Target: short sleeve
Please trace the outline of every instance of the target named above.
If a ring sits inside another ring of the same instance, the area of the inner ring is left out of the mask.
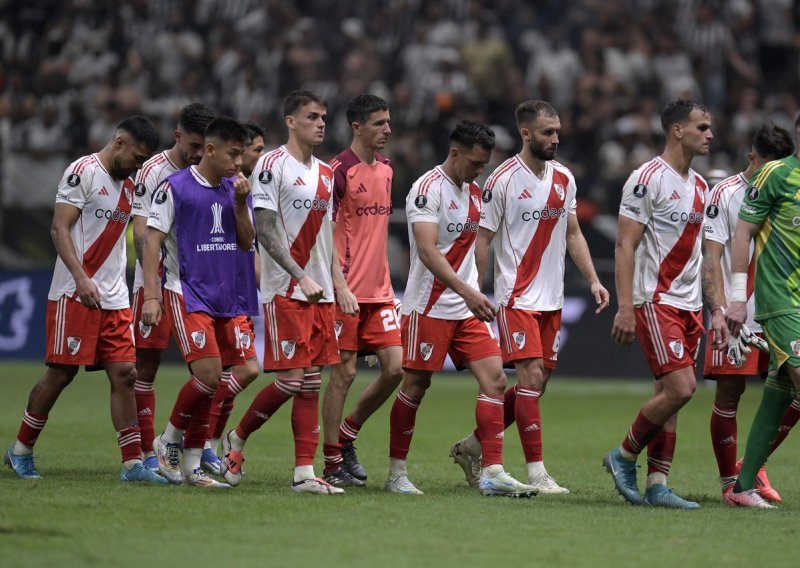
[[[440,183],[431,183],[421,184],[417,181],[412,188],[407,198],[406,214],[411,223],[420,222],[426,222],[439,223],[439,218],[440,196],[441,187]]]
[[[751,223],[760,225],[768,216],[773,207],[776,194],[776,186],[781,183],[780,175],[775,173],[784,170],[780,166],[781,162],[768,162],[754,173],[746,190],[739,213],[739,218]]]
[[[335,169],[333,169],[333,186],[332,197],[331,218],[333,222],[337,221],[339,207],[345,196],[347,182],[345,169],[341,163],[338,163]]]
[[[76,171],[74,164],[69,166],[63,175],[58,187],[56,195],[56,203],[63,203],[71,205],[82,210],[86,202],[89,199],[91,190],[91,177],[89,168],[85,168],[79,175]]]
[[[154,228],[166,234],[170,231],[174,222],[175,213],[173,196],[170,186],[169,181],[165,180],[156,190],[154,194],[147,223],[147,226]]]
[[[252,190],[253,204],[253,209],[265,209],[273,211],[279,211],[279,205],[280,168],[275,166],[277,166],[277,162],[273,162],[272,169],[256,169],[253,173],[250,180]]]
[[[570,177],[570,190],[572,190],[567,193],[572,196],[567,206],[568,212],[571,214],[577,214],[577,187],[574,178]]]
[[[710,194],[709,203],[706,208],[704,222],[704,234],[706,239],[725,245],[730,240],[729,209],[731,200],[729,196],[722,193],[717,200],[713,199],[717,187],[716,185]]]
[[[144,175],[145,169],[151,172],[153,168],[143,168],[138,171],[135,180],[134,199],[132,205],[132,216],[149,217],[153,196],[155,192],[157,184],[155,182],[157,177],[153,175]]]
[[[653,206],[653,200],[657,191],[656,182],[652,178],[650,184],[644,184],[639,182],[639,170],[636,170],[630,175],[623,188],[622,196],[620,204],[619,215],[630,218],[642,224],[647,224],[652,216]]]
[[[491,189],[488,188],[489,184],[487,180],[482,193],[481,199],[483,204],[481,210],[480,227],[481,227],[496,233],[504,217],[507,189],[507,185],[501,181],[499,183],[495,183]]]

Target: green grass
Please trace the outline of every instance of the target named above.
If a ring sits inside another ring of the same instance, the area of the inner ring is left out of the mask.
[[[483,498],[465,485],[460,469],[447,457],[449,445],[472,430],[476,385],[468,375],[437,377],[420,410],[409,462],[410,478],[427,494],[418,498],[382,493],[388,445],[388,405],[369,421],[358,440],[359,456],[370,474],[368,486],[335,499],[291,494],[293,455],[288,405],[251,438],[247,448],[247,477],[237,489],[219,492],[183,487],[126,486],[118,482],[118,452],[108,414],[108,385],[102,373],[81,374],[61,397],[37,446],[37,462],[43,481],[21,482],[5,467],[0,474],[0,566],[349,566],[681,566],[795,566],[791,546],[797,531],[795,514],[800,510],[800,486],[794,477],[797,442],[790,437],[770,464],[770,478],[785,500],[778,511],[731,510],[720,502],[716,469],[707,431],[713,391],[700,385],[694,400],[681,412],[678,446],[671,483],[679,494],[700,501],[704,509],[691,512],[634,508],[622,502],[600,464],[603,454],[620,441],[650,389],[648,380],[624,382],[554,378],[542,403],[546,464],[558,481],[572,490],[572,495],[516,500]],[[28,393],[44,368],[40,365],[5,364],[1,365],[0,442],[4,448],[14,438]],[[181,367],[164,367],[157,382],[158,408],[157,430],[162,427],[185,375]],[[518,478],[526,476],[516,431],[509,429],[505,454],[506,468]],[[743,440],[761,395],[758,384],[750,386],[741,406],[739,422]],[[263,377],[241,396],[232,418],[233,425],[267,378]],[[371,375],[365,372],[353,388],[351,403]]]

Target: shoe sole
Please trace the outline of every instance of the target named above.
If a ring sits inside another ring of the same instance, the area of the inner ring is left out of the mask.
[[[635,506],[643,505],[644,499],[642,498],[638,501],[633,501],[625,494],[623,490],[620,486],[615,475],[613,466],[610,462],[607,454],[603,459],[602,464],[605,469],[611,476],[617,491],[625,500],[627,502]]]
[[[455,446],[450,448],[449,457],[452,457],[454,463],[458,465],[463,470],[466,480],[470,487],[477,487],[479,483],[479,479],[473,479],[471,474],[466,473],[469,469],[471,473],[471,469],[468,459],[463,459],[457,454],[455,450]]]
[[[536,496],[538,493],[538,491],[507,492],[495,491],[491,490],[492,491],[481,491],[481,495],[488,497],[497,497],[520,498],[530,498]]]

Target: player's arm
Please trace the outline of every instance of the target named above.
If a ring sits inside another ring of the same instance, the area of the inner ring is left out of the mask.
[[[635,336],[635,321],[633,301],[633,280],[635,257],[635,251],[644,234],[645,225],[620,214],[618,224],[618,235],[615,248],[615,280],[618,308],[612,328],[612,337],[617,344],[627,346],[631,344]]]
[[[724,250],[724,244],[704,237],[703,242],[702,269],[702,288],[704,301],[711,314],[711,324],[713,348],[719,350],[726,347],[730,335],[725,320],[725,309],[726,305],[724,287],[722,276],[721,263]]]
[[[417,247],[418,255],[421,261],[437,279],[464,299],[467,306],[477,319],[488,322],[494,320],[494,307],[485,295],[473,288],[458,276],[443,254],[436,247],[439,227],[436,223],[424,222],[415,222],[412,226],[413,234]]]
[[[82,304],[90,309],[100,309],[100,294],[98,288],[86,273],[78,257],[70,231],[81,214],[81,209],[69,204],[58,202],[55,207],[51,228],[51,235],[57,252],[74,279],[76,286],[76,293]]]
[[[750,259],[750,244],[754,236],[760,228],[760,224],[756,224],[739,218],[731,243],[731,299],[726,314],[726,320],[731,334],[738,334],[741,326],[745,322],[747,313],[747,278]]]
[[[344,313],[350,315],[355,314],[359,312],[358,302],[356,298],[350,290],[342,271],[338,250],[334,242],[331,261],[331,274],[337,302]],[[335,222],[332,222],[332,232],[335,231]]]
[[[159,273],[160,255],[166,234],[150,225],[147,229],[143,245],[141,266],[142,265],[144,285],[144,301],[142,309],[142,322],[147,325],[156,325],[160,322],[162,314],[162,298],[160,277]]]
[[[254,226],[252,222],[251,213],[247,198],[251,190],[249,180],[240,171],[234,182],[234,208],[236,221],[237,245],[241,251],[248,251],[252,248],[256,235]]]
[[[137,258],[141,265],[143,257],[143,249],[147,231],[147,217],[139,216],[132,216],[133,239],[134,247]]]
[[[488,264],[489,247],[496,233],[484,227],[480,227],[477,235],[475,249],[475,258],[478,277],[478,285],[482,289],[485,279],[486,272]]]
[[[285,236],[280,234],[277,225],[277,211],[261,208],[255,209],[256,231],[259,243],[270,256],[293,278],[297,281],[299,287],[310,303],[315,303],[323,298],[323,288],[308,276],[292,257],[286,243]]]
[[[601,313],[609,304],[609,293],[600,282],[593,263],[587,242],[580,228],[579,223],[575,214],[569,213],[567,216],[567,229],[566,242],[567,250],[571,258],[581,273],[589,284],[591,292],[595,299],[597,304],[596,314]]]

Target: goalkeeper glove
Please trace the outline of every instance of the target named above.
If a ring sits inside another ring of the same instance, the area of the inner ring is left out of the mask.
[[[758,349],[764,352],[769,352],[769,348],[767,342],[756,334],[751,331],[744,325],[742,325],[739,335],[740,337],[746,344],[755,346]]]
[[[740,334],[739,336],[730,338],[728,344],[727,355],[728,361],[738,369],[744,365],[747,355],[752,351]]]

